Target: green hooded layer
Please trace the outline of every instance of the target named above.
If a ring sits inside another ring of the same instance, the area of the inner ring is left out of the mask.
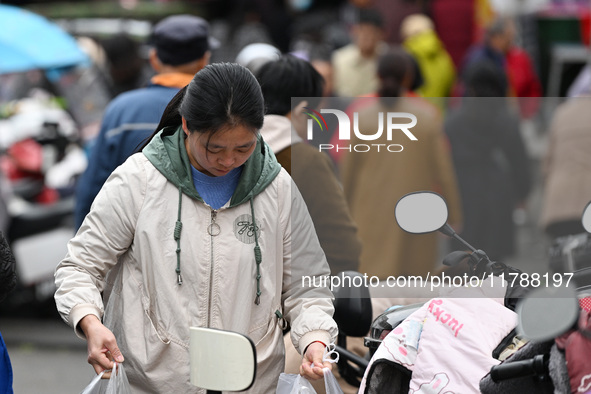
[[[197,192],[193,183],[190,167],[191,166],[185,145],[185,135],[181,126],[165,128],[155,135],[148,145],[143,149],[143,153],[148,159],[167,179],[178,187],[184,194],[199,201],[203,201]],[[259,135],[254,152],[244,165],[240,180],[230,202],[230,208],[243,203],[260,193],[272,182],[279,172],[281,167],[272,151]]]

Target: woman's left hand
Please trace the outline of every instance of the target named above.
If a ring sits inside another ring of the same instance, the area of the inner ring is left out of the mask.
[[[323,369],[326,367],[332,370],[332,363],[328,362],[323,363],[322,359],[325,351],[325,346],[319,342],[312,342],[307,348],[302,361],[302,365],[300,367],[300,374],[310,380],[316,380],[324,378]]]

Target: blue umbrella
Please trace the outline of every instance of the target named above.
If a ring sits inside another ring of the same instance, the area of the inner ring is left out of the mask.
[[[87,61],[88,57],[79,47],[75,39],[56,24],[39,15],[17,7],[0,4],[0,74],[25,71],[33,69],[46,69],[64,67],[79,64]]]

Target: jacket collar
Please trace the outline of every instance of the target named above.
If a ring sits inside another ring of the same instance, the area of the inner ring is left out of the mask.
[[[290,146],[296,143],[302,142],[302,140],[292,126],[290,119],[284,116],[276,115],[266,115],[264,119],[264,123],[260,132],[266,142],[274,153],[277,153]]]

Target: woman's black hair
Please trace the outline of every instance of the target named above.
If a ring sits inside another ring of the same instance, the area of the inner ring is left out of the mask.
[[[168,104],[154,133],[149,138],[142,148],[162,129],[169,126],[179,126],[182,122],[182,117],[184,117],[190,132],[210,133],[211,135],[229,126],[244,126],[257,132],[263,125],[264,113],[264,101],[260,86],[251,72],[245,67],[235,63],[215,63],[205,67],[196,74],[191,82],[177,93]]]
[[[393,105],[398,97],[400,97],[404,83],[407,78],[412,77],[413,69],[412,60],[407,52],[400,48],[391,48],[378,59],[377,70],[377,74],[380,81],[378,91],[378,95],[383,103],[388,106]]]
[[[324,79],[314,68],[309,62],[295,57],[291,55],[285,55],[278,59],[266,63],[257,71],[257,78],[261,86],[266,105],[266,114],[271,114],[284,116],[288,114],[299,102],[292,102],[292,97],[295,99],[299,98],[308,101],[308,106],[315,109],[319,104],[321,99],[324,85]]]

